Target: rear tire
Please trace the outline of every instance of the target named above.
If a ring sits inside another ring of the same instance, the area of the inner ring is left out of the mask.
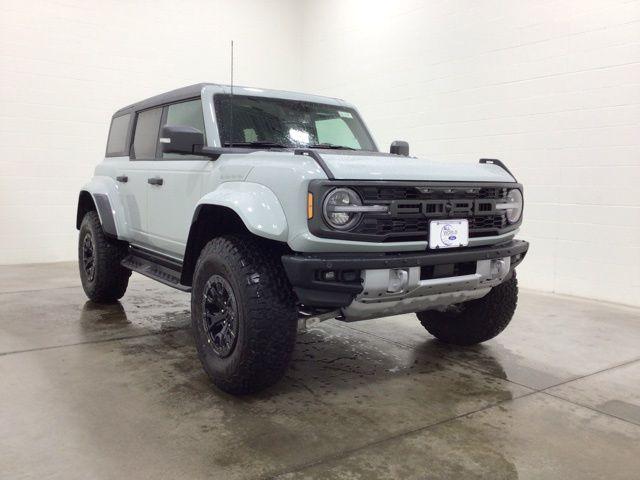
[[[416,314],[421,323],[429,333],[445,343],[464,346],[478,344],[493,338],[502,332],[510,322],[513,316],[517,305],[518,289],[515,271],[513,271],[511,277],[498,286],[492,288],[488,294],[481,298],[454,305],[443,311],[432,310],[420,312]]]
[[[79,269],[82,286],[88,298],[97,303],[113,303],[122,297],[126,291],[131,271],[121,265],[121,261],[127,254],[128,247],[126,243],[116,240],[112,240],[107,238],[102,228],[99,217],[96,211],[90,211],[85,214],[80,227],[78,250]]]
[[[229,235],[213,239],[203,249],[196,264],[193,282],[191,306],[192,327],[199,357],[206,372],[217,387],[226,392],[237,395],[253,393],[271,386],[283,376],[290,362],[297,334],[297,309],[292,289],[284,272],[279,254],[266,244],[251,236]]]

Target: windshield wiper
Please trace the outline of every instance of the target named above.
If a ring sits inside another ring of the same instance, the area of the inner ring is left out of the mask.
[[[319,143],[317,144],[311,144],[306,146],[305,148],[331,149],[352,150],[357,150],[356,148],[328,143]]]
[[[288,148],[284,145],[279,143],[266,141],[255,141],[251,142],[225,142],[224,147],[236,147],[257,148]]]
[[[227,147],[252,148],[291,148],[281,143],[266,141],[254,141],[252,142],[225,142],[224,146]],[[320,143],[307,145],[300,148],[325,149],[356,150],[356,148],[328,143]]]

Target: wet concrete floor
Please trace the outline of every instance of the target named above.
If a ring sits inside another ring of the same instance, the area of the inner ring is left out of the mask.
[[[280,385],[258,395],[235,399],[216,390],[202,371],[189,333],[189,296],[134,274],[128,292],[118,305],[100,306],[87,301],[79,284],[74,263],[0,267],[0,478],[112,479],[131,478],[221,478],[459,479],[474,478],[501,479],[640,479],[640,310],[523,290],[513,323],[501,336],[479,347],[451,348],[432,339],[411,314],[351,324],[328,321],[300,335],[291,369]]]

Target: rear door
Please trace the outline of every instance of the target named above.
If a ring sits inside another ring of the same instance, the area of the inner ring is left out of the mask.
[[[134,114],[130,113],[126,113],[119,116],[113,117],[110,127],[105,158],[109,159],[109,164],[113,168],[108,172],[116,182],[118,195],[124,208],[122,213],[127,228],[118,231],[119,238],[129,241],[134,241],[137,237],[137,232],[141,229],[142,221],[141,217],[136,214],[138,207],[134,200],[132,202],[132,188],[126,173],[129,168],[130,126]]]
[[[154,250],[179,258],[183,257],[195,206],[203,194],[203,180],[213,167],[213,163],[206,157],[194,155],[163,154],[158,144],[156,158],[149,171],[149,177],[162,180],[162,184],[149,185],[148,208],[148,234],[147,241]],[[205,133],[202,103],[201,99],[197,98],[166,105],[163,110],[160,126],[169,125],[177,125],[192,126]]]
[[[121,198],[125,208],[127,224],[129,224],[133,243],[145,246],[149,243],[148,226],[148,205],[149,179],[154,177],[152,168],[155,162],[160,122],[162,118],[162,107],[157,107],[136,113],[133,135],[130,151],[130,161],[123,165],[122,172],[119,172]]]

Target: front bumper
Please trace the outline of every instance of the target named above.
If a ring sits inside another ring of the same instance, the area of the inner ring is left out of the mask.
[[[363,292],[362,274],[369,270],[405,269],[416,271],[410,267],[420,267],[419,271],[420,279],[434,279],[451,278],[455,286],[456,277],[462,278],[468,276],[469,265],[483,260],[508,259],[511,271],[521,262],[528,251],[529,243],[521,240],[514,240],[500,245],[461,248],[449,251],[410,253],[359,253],[288,254],[281,257],[287,275],[300,302],[307,307],[338,308],[347,307]],[[326,272],[332,272],[329,277]]]

